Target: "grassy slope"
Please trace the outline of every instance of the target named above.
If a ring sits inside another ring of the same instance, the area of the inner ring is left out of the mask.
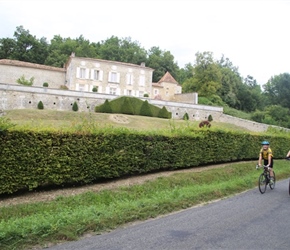
[[[39,129],[48,128],[52,128],[60,130],[70,130],[79,126],[85,126],[86,123],[94,123],[95,126],[100,127],[124,127],[129,129],[149,131],[156,130],[169,130],[173,128],[181,128],[187,126],[195,126],[198,128],[199,121],[188,121],[156,118],[150,117],[115,114],[109,114],[90,112],[84,113],[69,111],[38,110],[37,110],[11,110],[6,112],[6,117],[10,119],[15,124],[17,128],[35,128]],[[212,125],[211,129],[220,129],[244,131],[249,131],[246,129],[235,125],[211,121]]]

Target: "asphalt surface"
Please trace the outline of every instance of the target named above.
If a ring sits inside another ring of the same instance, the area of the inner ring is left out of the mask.
[[[235,250],[250,249],[257,250],[261,249],[265,250],[269,249],[290,250],[290,197],[288,191],[288,179],[277,182],[274,190],[267,189],[265,194],[261,194],[257,188],[248,191],[229,198],[224,199],[200,206],[198,206],[165,216],[143,222],[139,222],[110,232],[73,242],[64,243],[47,249],[52,250],[147,250],[187,250],[204,249],[209,250],[224,249]]]

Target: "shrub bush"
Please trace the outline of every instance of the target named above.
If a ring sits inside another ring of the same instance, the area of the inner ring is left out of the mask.
[[[96,86],[94,86],[92,90],[92,92],[98,92],[98,87]]]
[[[14,127],[15,125],[16,124],[12,123],[10,119],[5,117],[0,117],[0,134],[3,133],[4,133],[10,128]]]
[[[38,107],[37,105],[38,109],[42,109],[40,110],[44,109],[44,105],[43,105],[42,101],[39,101],[38,103]]]
[[[60,89],[64,90],[68,90],[68,87],[64,85],[62,85],[61,84]]]
[[[30,80],[25,79],[25,77],[23,74],[18,80],[17,78],[17,83],[21,84],[22,85],[28,86],[32,86],[34,81],[34,77],[31,77]]]
[[[44,82],[43,85],[43,87],[48,87],[50,85],[46,82]]]
[[[187,112],[186,112],[183,117],[183,120],[189,120],[189,116]]]
[[[206,120],[207,121],[203,121],[199,123],[199,127],[201,128],[206,127],[210,128],[211,126],[210,122]]]
[[[73,106],[72,107],[73,112],[74,111],[78,111],[78,106],[77,102],[74,102]]]

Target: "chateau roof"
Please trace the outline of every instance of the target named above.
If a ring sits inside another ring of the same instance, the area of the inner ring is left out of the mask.
[[[22,67],[34,68],[44,70],[57,71],[61,72],[65,72],[66,70],[63,68],[54,67],[50,66],[33,63],[25,62],[16,60],[6,59],[0,59],[0,64],[3,65],[17,66]]]
[[[103,62],[112,64],[123,65],[128,67],[132,67],[143,68],[152,71],[154,71],[154,69],[145,66],[145,63],[141,63],[140,65],[129,63],[115,61],[109,60],[100,59],[96,58],[82,57],[76,57],[73,52],[72,55],[71,55],[66,63],[66,67],[70,64],[71,60],[75,60],[73,59],[79,60],[90,61]]]
[[[158,82],[159,83],[165,82],[177,84],[179,83],[173,78],[171,74],[167,71],[164,75]]]

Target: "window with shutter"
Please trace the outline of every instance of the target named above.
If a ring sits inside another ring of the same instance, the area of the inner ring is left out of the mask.
[[[143,75],[141,75],[139,81],[139,85],[141,86],[145,86],[145,76]]]
[[[94,80],[100,80],[100,71],[98,70],[94,70]]]
[[[120,81],[120,73],[114,72],[109,72],[109,76],[108,81],[114,83],[119,83]]]
[[[79,78],[84,79],[86,78],[86,69],[84,68],[80,68],[80,71]]]
[[[126,81],[127,85],[132,85],[133,83],[133,75],[131,74],[127,74],[126,77]]]

